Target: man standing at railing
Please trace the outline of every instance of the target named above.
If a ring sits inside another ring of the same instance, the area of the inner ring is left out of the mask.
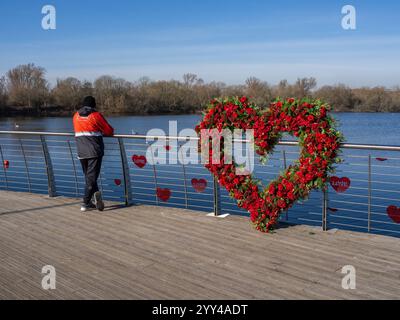
[[[97,180],[100,173],[102,161],[104,154],[104,147],[103,136],[113,136],[114,130],[100,113],[96,111],[96,103],[95,98],[91,96],[86,96],[83,101],[82,106],[78,109],[73,118],[73,122],[77,146],[78,157],[80,160],[85,177],[85,192],[81,209],[82,213],[96,208],[100,211],[104,211],[104,205],[101,194],[98,187]],[[92,201],[93,197],[94,203]]]

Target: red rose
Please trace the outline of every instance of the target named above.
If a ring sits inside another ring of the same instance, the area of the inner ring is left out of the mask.
[[[286,190],[290,191],[291,190],[294,188],[293,184],[291,182],[287,181],[285,181],[285,186]]]
[[[308,174],[307,173],[305,177],[307,181],[309,181],[313,180],[313,175],[309,173]]]
[[[277,203],[278,207],[284,209],[282,208],[286,208],[287,205],[285,201],[283,200],[278,200]]]
[[[269,188],[269,193],[271,194],[275,194],[275,188],[274,184],[271,184]]]

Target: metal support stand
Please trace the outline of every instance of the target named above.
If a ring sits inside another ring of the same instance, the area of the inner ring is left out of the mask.
[[[221,218],[225,218],[230,215],[228,214],[222,214],[221,216],[221,204],[220,191],[220,187],[217,178],[213,177],[213,196],[214,200],[213,203],[214,211],[206,215],[208,216]]]

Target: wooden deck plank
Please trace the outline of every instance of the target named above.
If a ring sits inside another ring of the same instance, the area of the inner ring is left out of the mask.
[[[340,231],[333,233],[305,226],[291,226],[279,229],[276,233],[267,235],[255,232],[245,217],[231,216],[225,219],[216,219],[199,212],[162,207],[136,206],[86,214],[79,213],[79,199],[53,198],[32,194],[6,192],[0,191],[0,299],[107,299],[330,299],[398,299],[400,292],[400,239],[367,234]],[[57,272],[57,290],[47,292],[41,288],[41,268],[46,264],[54,265]],[[357,272],[357,289],[348,291],[341,288],[341,268],[347,264],[355,265]]]

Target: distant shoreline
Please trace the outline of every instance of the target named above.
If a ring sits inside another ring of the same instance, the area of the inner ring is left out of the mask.
[[[9,118],[20,117],[30,117],[34,118],[49,117],[70,117],[77,111],[73,110],[63,110],[63,108],[55,106],[56,107],[49,107],[34,109],[36,108],[22,107],[4,107],[2,111],[0,108],[0,116]],[[172,115],[201,115],[201,111],[188,113],[186,112],[179,113],[175,112],[151,113],[133,113],[128,112],[112,113],[99,109],[98,111],[102,112],[105,116],[149,116]]]
[[[184,74],[181,80],[154,80],[144,77],[134,82],[108,75],[103,75],[97,78],[92,82],[72,77],[57,80],[55,85],[51,86],[45,77],[46,69],[29,62],[29,64],[20,65],[8,71],[4,76],[0,76],[0,115],[13,117],[18,116],[48,117],[67,116],[72,114],[85,96],[95,96],[98,108],[106,115],[144,115],[181,114],[198,114],[214,97],[247,97],[254,103],[260,107],[265,107],[277,99],[298,98],[319,99],[325,103],[331,105],[336,112],[400,112],[400,87],[387,88],[383,86],[351,88],[343,84],[327,85],[318,88],[316,78],[312,77],[299,78],[291,84],[285,78],[274,85],[252,76],[248,77],[243,84],[231,85],[216,81],[206,82],[195,74],[189,73]],[[37,84],[32,88],[32,83]]]
[[[75,112],[75,110],[72,111],[60,110],[60,107],[49,107],[37,109],[30,108],[24,107],[6,107],[0,110],[0,116],[3,118],[19,118],[23,117],[34,118],[68,117],[71,117]],[[113,117],[134,116],[140,117],[161,116],[169,116],[192,115],[197,115],[201,116],[202,112],[201,111],[189,113],[185,112],[179,113],[175,112],[167,113],[169,112],[159,113],[131,113],[127,112],[115,113],[110,113],[105,111],[99,110],[99,111],[104,113],[104,115]],[[361,110],[351,111],[348,110],[344,111],[332,111],[332,113],[363,113],[367,114],[380,113],[400,113],[400,112],[386,111],[359,111]]]

